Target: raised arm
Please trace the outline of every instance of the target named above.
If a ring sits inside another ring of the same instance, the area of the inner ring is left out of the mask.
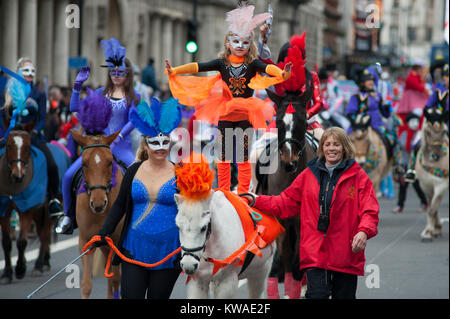
[[[77,112],[79,111],[80,101],[80,93],[84,82],[89,78],[90,72],[90,68],[91,67],[87,66],[81,69],[77,76],[75,80],[71,98],[70,103],[70,112]]]

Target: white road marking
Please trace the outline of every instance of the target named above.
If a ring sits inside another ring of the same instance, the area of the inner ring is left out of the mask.
[[[75,237],[61,241],[59,241],[55,243],[50,245],[50,254],[54,253],[76,246],[78,246],[78,237]],[[25,252],[25,257],[27,261],[27,263],[31,261],[36,260],[38,257],[39,252],[39,248],[38,248]],[[13,267],[14,267],[17,261],[17,256],[12,256],[11,260]],[[5,266],[5,262],[4,260],[0,260],[0,270],[3,270]]]

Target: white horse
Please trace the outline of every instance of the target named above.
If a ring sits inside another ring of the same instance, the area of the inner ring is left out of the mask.
[[[254,299],[263,297],[276,246],[275,242],[261,249],[262,257],[255,256],[247,268],[240,274],[242,266],[231,265],[218,271],[214,276],[213,273],[213,264],[207,261],[209,257],[218,260],[226,259],[241,247],[245,242],[244,233],[240,218],[234,207],[221,191],[212,192],[205,200],[193,201],[187,200],[182,195],[176,194],[175,198],[178,208],[176,223],[179,229],[182,252],[181,267],[187,275],[194,275],[187,285],[187,297],[191,299],[202,298],[208,298],[210,283],[215,298],[222,299],[237,298],[238,284],[240,279],[246,278],[249,292],[249,298]]]
[[[423,241],[427,242],[432,240],[432,237],[439,237],[442,233],[442,225],[438,216],[438,211],[442,200],[445,194],[448,194],[449,184],[449,169],[448,130],[445,118],[446,116],[433,109],[428,109],[425,113],[426,120],[422,130],[422,144],[417,154],[415,166],[416,173],[421,187],[426,195],[430,204],[428,210],[427,224],[421,235]]]

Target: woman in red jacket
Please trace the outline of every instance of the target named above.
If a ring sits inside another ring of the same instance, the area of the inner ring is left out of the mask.
[[[306,297],[311,299],[326,298],[356,298],[357,275],[363,276],[365,260],[364,252],[366,241],[377,234],[379,206],[372,183],[366,173],[353,159],[355,153],[354,148],[344,130],[333,126],[325,131],[319,143],[318,157],[308,163],[308,167],[297,177],[291,185],[278,196],[257,196],[254,207],[283,219],[295,216],[300,214],[301,223],[300,236],[300,270],[306,271],[308,286]],[[247,201],[251,202],[251,196],[246,196]]]

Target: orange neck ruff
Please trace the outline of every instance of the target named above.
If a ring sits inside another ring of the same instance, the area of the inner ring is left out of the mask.
[[[245,61],[245,57],[243,56],[239,57],[234,55],[230,55],[228,58],[231,63],[240,64],[238,63],[243,63]]]

